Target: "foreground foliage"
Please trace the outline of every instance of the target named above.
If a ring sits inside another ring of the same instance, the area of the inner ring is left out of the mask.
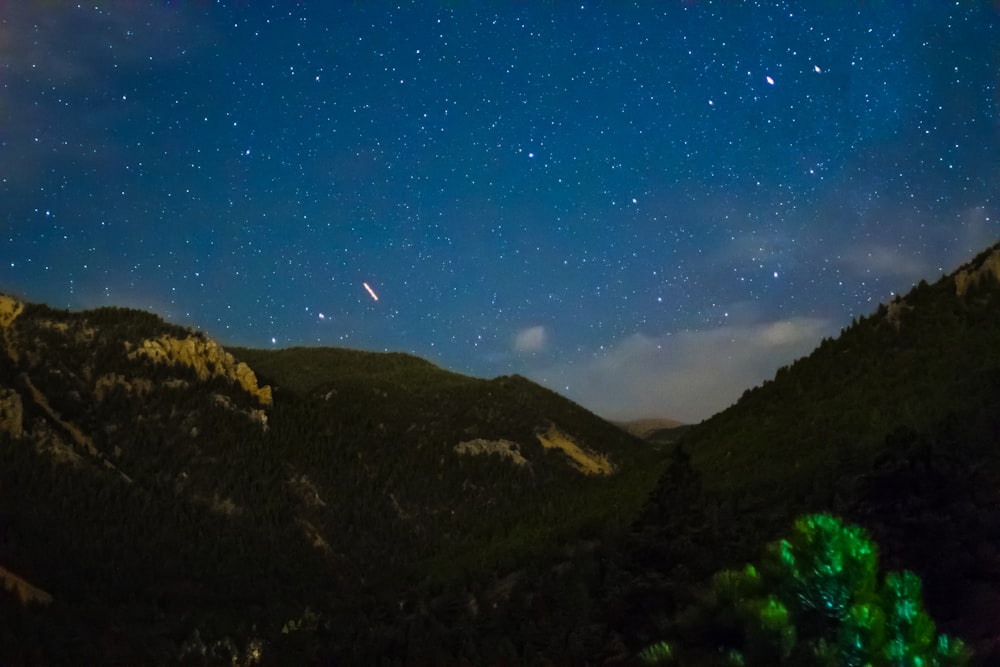
[[[889,572],[878,582],[878,549],[865,531],[826,513],[799,517],[790,537],[773,542],[766,549],[759,568],[749,564],[742,570],[724,570],[714,575],[710,592],[676,630],[701,645],[686,648],[686,655],[697,656],[698,664],[777,666],[781,665],[857,667],[960,667],[968,664],[969,653],[962,641],[935,632],[935,625],[923,607],[920,578],[911,571]],[[675,655],[670,645],[661,641],[644,649],[640,656],[646,664],[674,664]]]

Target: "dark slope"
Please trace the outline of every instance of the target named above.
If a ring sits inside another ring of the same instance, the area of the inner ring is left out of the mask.
[[[1000,246],[994,246],[954,273],[930,285],[922,282],[909,293],[852,324],[835,340],[826,340],[809,356],[779,371],[773,380],[746,392],[737,404],[685,433],[680,441],[682,452],[660,482],[635,529],[628,551],[639,581],[633,602],[677,614],[694,598],[692,584],[723,567],[738,566],[754,557],[761,545],[782,535],[797,514],[830,510],[865,526],[881,545],[886,567],[913,569],[925,579],[927,604],[944,630],[974,642],[982,660],[997,648],[1000,608],[1000,419]],[[663,633],[669,625],[645,623],[645,633]]]
[[[527,548],[576,534],[582,527],[621,524],[635,513],[661,464],[656,451],[566,399],[517,375],[484,380],[447,372],[421,359],[398,353],[382,354],[332,348],[300,348],[272,351],[233,348],[235,355],[251,364],[275,389],[274,429],[303,422],[295,413],[306,412],[313,429],[359,465],[320,464],[331,488],[343,488],[344,478],[370,466],[397,513],[404,515],[414,534],[453,536],[443,542],[427,541],[417,569],[436,579],[467,569],[491,570]],[[607,462],[615,471],[609,475],[584,475],[563,451],[543,448],[537,435],[554,431],[571,439],[588,457]],[[519,465],[498,454],[483,456],[455,455],[460,442],[508,442],[526,463]],[[312,447],[313,455],[323,457],[322,448]]]
[[[774,380],[747,392],[733,408],[713,417],[686,438],[695,466],[705,471],[707,483],[728,488],[744,485],[782,490],[781,481],[794,477],[810,481],[831,464],[829,454],[834,448],[842,459],[856,458],[858,464],[869,465],[888,434],[901,427],[928,430],[948,415],[979,411],[1000,376],[1000,309],[995,288],[985,283],[958,297],[954,277],[949,275],[932,286],[922,282],[907,295],[844,330],[836,340],[826,340],[809,356],[778,372]]]
[[[948,419],[968,420],[989,412],[1000,377],[1000,296],[993,271],[981,272],[982,267],[996,262],[1000,247],[994,247],[932,286],[922,282],[906,295],[842,331],[836,340],[826,340],[810,355],[779,371],[773,380],[746,392],[738,404],[706,421],[683,440],[709,487],[788,496],[790,481],[797,481],[804,495],[815,495],[838,478],[829,473],[838,466],[856,470],[868,469],[882,451],[887,437],[901,428],[925,433]],[[982,279],[959,295],[957,285],[966,283],[968,275],[982,275]]]
[[[323,400],[325,418],[343,422],[350,419],[371,419],[388,436],[406,440],[433,439],[454,444],[472,438],[509,438],[540,455],[544,453],[534,433],[552,423],[569,434],[584,448],[609,457],[613,465],[617,458],[632,456],[641,443],[575,403],[518,375],[485,380],[446,371],[420,358],[400,353],[376,353],[334,348],[295,348],[273,351],[230,348],[239,359],[246,361],[280,392],[287,391],[299,399]]]
[[[345,665],[400,661],[413,653],[408,637],[446,590],[462,590],[460,608],[470,615],[503,599],[505,589],[479,583],[496,581],[582,534],[593,535],[629,521],[662,469],[657,452],[578,406],[518,376],[483,381],[450,373],[412,356],[327,349],[237,350],[237,360],[204,336],[142,312],[113,308],[72,314],[0,296],[0,567],[53,597],[47,607],[24,606],[5,592],[0,597],[5,622],[0,630],[0,662],[172,664],[183,654],[242,652],[262,646],[273,663],[299,664],[323,657]],[[459,648],[477,632],[467,630],[456,641]],[[583,474],[587,463],[608,474]]]

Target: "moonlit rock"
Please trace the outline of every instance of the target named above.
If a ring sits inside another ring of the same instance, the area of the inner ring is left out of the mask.
[[[193,369],[203,382],[215,377],[223,377],[238,384],[248,393],[255,397],[261,405],[268,406],[272,405],[272,392],[270,386],[259,386],[255,373],[246,363],[236,361],[234,357],[215,342],[203,336],[192,336],[182,339],[163,334],[160,338],[144,340],[136,350],[129,352],[128,356],[131,360],[142,356],[156,363],[163,363],[167,365],[183,365]]]
[[[982,280],[991,279],[1000,280],[1000,250],[994,249],[976,267],[971,264],[963,265],[954,275],[956,296],[963,297],[970,287],[977,284]]]

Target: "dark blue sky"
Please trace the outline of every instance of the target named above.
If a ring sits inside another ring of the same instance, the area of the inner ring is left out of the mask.
[[[480,376],[522,372],[608,417],[661,415],[696,421],[729,404],[749,387],[900,291],[952,269],[1000,236],[1000,14],[989,2],[780,3],[694,2],[310,2],[245,0],[150,2],[0,2],[0,290],[72,310],[109,304],[150,309],[176,322],[201,328],[221,342],[259,347],[318,344],[413,352],[451,369]]]

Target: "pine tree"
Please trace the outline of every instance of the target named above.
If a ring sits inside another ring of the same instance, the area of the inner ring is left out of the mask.
[[[703,626],[685,628],[693,636],[722,638],[709,652],[719,664],[760,665],[812,665],[828,667],[958,667],[967,665],[971,654],[961,641],[936,632],[934,623],[923,607],[920,578],[912,572],[889,572],[878,586],[878,548],[863,529],[825,513],[799,517],[789,538],[776,541],[767,547],[760,569],[748,564],[743,570],[728,570],[717,573],[701,612],[694,615]],[[673,646],[662,642],[649,647],[638,656],[648,664],[676,664]]]

